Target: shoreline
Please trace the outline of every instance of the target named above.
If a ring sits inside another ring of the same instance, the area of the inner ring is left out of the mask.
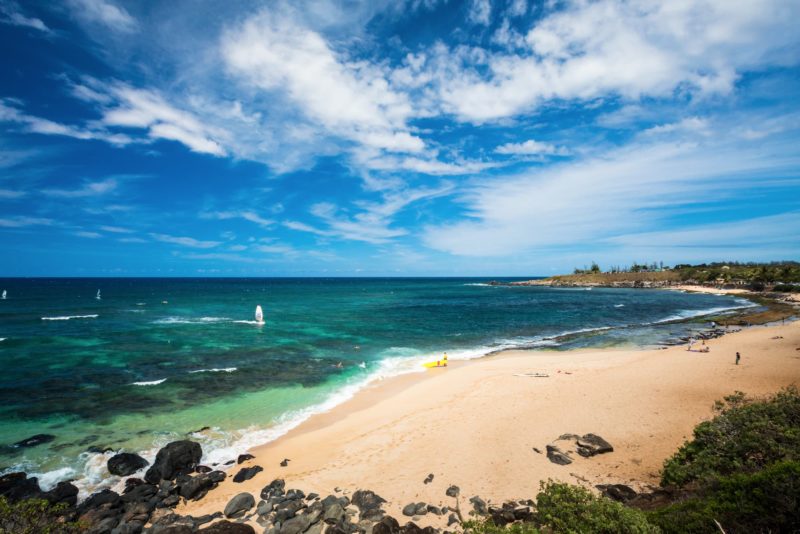
[[[655,349],[581,349],[569,351],[506,350],[479,359],[451,363],[450,368],[393,377],[369,386],[330,411],[313,416],[274,441],[252,448],[254,458],[228,470],[228,478],[202,500],[179,505],[177,513],[199,515],[221,509],[233,495],[247,490],[257,496],[262,488],[275,478],[285,478],[288,486],[324,494],[334,494],[337,487],[350,494],[360,488],[370,488],[388,500],[387,512],[397,515],[406,503],[419,500],[445,504],[444,489],[450,484],[460,485],[468,495],[478,494],[495,501],[535,496],[539,481],[549,478],[591,486],[602,483],[655,484],[662,461],[676,451],[697,423],[711,415],[712,402],[739,389],[751,395],[764,395],[800,381],[800,323],[794,322],[780,326],[752,327],[707,341],[711,353],[688,352],[683,346]],[[562,433],[598,433],[613,444],[616,452],[587,460],[579,457],[570,466],[557,466],[533,451],[533,446],[542,450]],[[261,466],[265,470],[244,483],[233,483],[231,478],[241,467]],[[744,363],[737,367],[731,358],[741,345]],[[514,376],[533,371],[547,373],[549,377]],[[684,290],[737,291],[707,288],[680,287]],[[436,476],[430,485],[421,483],[430,472]],[[438,526],[437,517],[429,517],[423,523]],[[279,467],[284,458],[290,459],[288,467]]]

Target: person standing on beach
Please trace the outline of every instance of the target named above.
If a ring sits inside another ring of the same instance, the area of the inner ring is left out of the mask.
[[[735,364],[738,365],[741,357],[739,352],[736,352],[736,357]]]

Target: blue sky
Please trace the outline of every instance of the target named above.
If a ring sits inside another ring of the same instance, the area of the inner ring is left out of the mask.
[[[800,259],[800,2],[794,0],[616,1],[437,0],[153,1],[93,0],[35,1],[0,0],[0,37],[3,53],[0,101],[0,276],[284,275],[534,275],[561,272],[596,261],[603,265],[649,261],[677,262]]]

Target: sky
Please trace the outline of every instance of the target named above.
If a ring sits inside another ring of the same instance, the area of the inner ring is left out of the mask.
[[[567,272],[595,261],[602,266],[657,262],[800,260],[800,0],[543,1],[523,0],[338,0],[248,1],[0,0],[0,276],[532,276]]]

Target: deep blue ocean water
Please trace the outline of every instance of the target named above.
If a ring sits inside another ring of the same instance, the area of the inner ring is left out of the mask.
[[[447,352],[451,359],[471,359],[505,348],[564,348],[659,344],[704,327],[701,316],[751,304],[743,299],[657,290],[596,289],[490,286],[478,279],[103,279],[0,279],[8,298],[0,301],[0,472],[19,469],[38,474],[44,487],[65,479],[76,479],[83,492],[120,482],[104,470],[108,455],[86,452],[92,446],[139,452],[151,460],[159,446],[206,426],[210,429],[190,435],[204,444],[204,463],[224,462],[253,445],[274,439],[314,413],[331,409],[373,380],[408,372],[422,372],[421,363]],[[52,442],[26,449],[9,445],[40,432],[56,436]],[[264,308],[266,324],[254,324],[254,308],[259,304]]]

